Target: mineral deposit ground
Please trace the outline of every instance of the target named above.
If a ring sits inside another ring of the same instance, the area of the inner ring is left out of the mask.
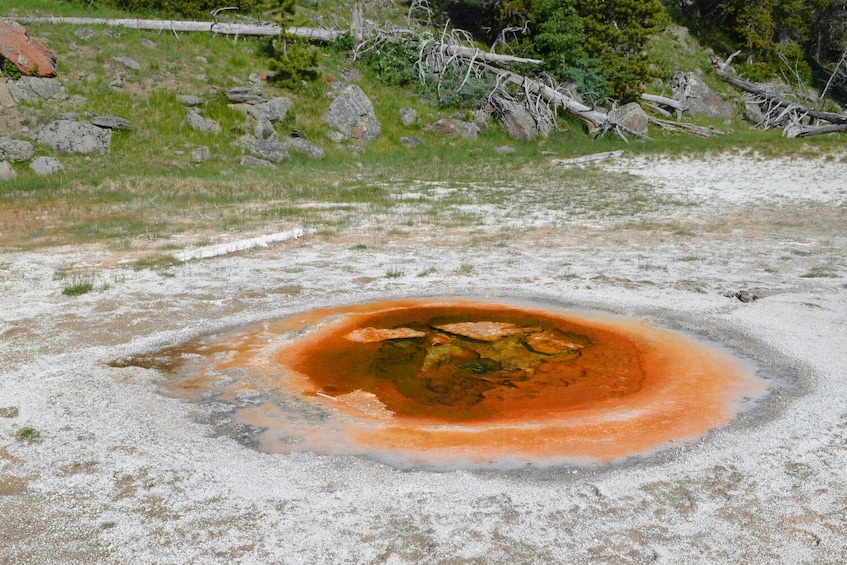
[[[616,190],[599,192],[573,182],[572,163],[534,165],[522,183],[385,183],[389,207],[320,204],[338,223],[331,235],[294,223],[266,231],[209,238],[233,253],[182,253],[183,260],[163,270],[126,268],[126,250],[99,244],[30,249],[3,233],[0,273],[0,563],[843,563],[847,554],[847,171],[845,157],[767,158],[747,154],[689,158],[629,157],[586,165]],[[315,311],[369,301],[445,297],[530,304],[537,308],[595,310],[673,331],[749,363],[770,388],[730,421],[695,438],[665,443],[657,450],[605,464],[509,465],[435,471],[359,454],[261,451],[261,425],[237,425],[232,410],[258,406],[267,399],[254,390],[234,390],[227,400],[173,392],[161,365],[124,362],[196,340]],[[71,268],[94,273],[93,291],[67,296],[56,273]],[[453,197],[452,216],[427,212]],[[271,244],[244,251],[237,239]],[[15,218],[3,217],[0,229],[8,232]],[[300,237],[270,237],[286,230]]]

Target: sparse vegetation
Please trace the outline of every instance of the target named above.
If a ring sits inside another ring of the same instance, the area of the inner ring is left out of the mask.
[[[389,268],[385,274],[386,278],[393,279],[402,278],[405,274],[404,270],[393,268]]]
[[[31,427],[27,426],[22,428],[17,432],[16,437],[17,440],[22,442],[29,443],[39,443],[42,439],[41,433],[37,430]]]
[[[77,296],[91,292],[94,288],[94,277],[89,275],[80,275],[78,276],[73,276],[70,283],[63,287],[62,294],[66,296]]]

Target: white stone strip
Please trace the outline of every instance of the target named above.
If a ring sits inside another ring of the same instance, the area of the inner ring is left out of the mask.
[[[291,230],[248,239],[240,240],[222,244],[187,249],[175,254],[175,257],[181,261],[187,261],[195,259],[203,259],[256,248],[262,248],[274,243],[298,238],[303,236],[304,232],[302,228],[296,228]]]

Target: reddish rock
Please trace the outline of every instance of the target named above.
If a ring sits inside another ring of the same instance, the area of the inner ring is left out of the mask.
[[[404,328],[388,329],[368,327],[355,330],[346,335],[345,338],[353,342],[368,343],[373,343],[397,339],[403,339],[424,337],[426,333],[409,328]]]
[[[489,342],[498,340],[503,337],[528,333],[542,332],[542,328],[538,327],[517,327],[515,324],[507,323],[484,321],[479,322],[465,322],[433,326],[437,329],[451,334],[458,335],[472,339]]]
[[[56,58],[54,54],[43,42],[30,38],[25,27],[15,23],[0,20],[0,61],[3,65],[7,60],[18,69],[23,75],[30,76],[52,77],[56,76]]]

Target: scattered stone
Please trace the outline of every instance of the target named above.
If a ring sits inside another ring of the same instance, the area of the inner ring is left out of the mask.
[[[259,121],[263,119],[273,122],[280,122],[284,121],[293,102],[287,97],[275,97],[268,101],[248,107],[247,114]]]
[[[401,137],[400,140],[403,145],[410,148],[414,148],[420,146],[424,144],[424,140],[418,137]]]
[[[408,107],[402,107],[400,110],[401,123],[402,122],[404,126],[409,127],[413,125],[416,121],[417,117],[417,112],[414,108]]]
[[[461,131],[452,121],[445,119],[441,119],[423,128],[425,132],[437,134],[452,139],[456,139],[461,135]]]
[[[54,53],[48,48],[44,42],[29,37],[26,28],[14,22],[8,22],[0,19],[0,62],[7,61],[13,65],[25,76],[56,77],[56,58]]]
[[[63,100],[67,98],[67,92],[63,85],[55,78],[31,77],[23,77],[14,81],[8,81],[7,84],[10,94],[16,103],[26,102],[31,103],[53,100]]]
[[[186,118],[187,124],[193,129],[205,133],[219,134],[221,129],[219,124],[214,120],[205,118],[192,109],[188,113]]]
[[[8,85],[8,79],[0,78],[0,107],[5,108],[12,108],[18,106],[10,91]]]
[[[349,83],[359,82],[362,78],[362,74],[360,70],[354,67],[346,67],[341,71],[340,75],[343,80]]]
[[[60,161],[56,157],[42,156],[36,159],[30,164],[30,168],[39,176],[45,176],[57,173],[64,169],[64,167]]]
[[[733,115],[733,108],[712,91],[703,81],[701,76],[696,72],[682,72],[678,71],[673,75],[671,85],[674,99],[681,101],[687,105],[689,114],[693,116],[702,115],[717,119],[730,119]]]
[[[191,159],[193,163],[198,164],[207,161],[211,158],[211,152],[208,146],[204,146],[199,148],[193,149],[191,152]]]
[[[326,153],[324,149],[318,145],[307,140],[307,139],[300,137],[289,137],[285,142],[285,144],[291,152],[292,151],[303,154],[311,158],[320,160],[326,158]]]
[[[498,154],[510,154],[515,152],[516,150],[513,146],[507,145],[502,145],[504,146],[499,146],[494,148],[494,152]]]
[[[376,116],[372,103],[359,86],[355,85],[349,85],[340,93],[332,103],[323,118],[328,125],[342,133],[355,139],[365,141],[375,141],[381,133],[381,125]]]
[[[114,78],[110,82],[109,86],[112,88],[119,89],[119,90],[124,88],[124,75],[122,72],[118,72]]]
[[[275,166],[272,162],[249,155],[246,155],[241,157],[241,164],[245,166],[251,167],[262,168],[272,168]]]
[[[0,418],[15,418],[19,416],[19,411],[18,407],[11,406],[13,407],[0,407]]]
[[[398,339],[405,339],[426,337],[426,333],[421,331],[410,328],[397,328],[393,329],[368,327],[369,328],[361,328],[353,331],[344,336],[347,340],[360,343],[374,343]]]
[[[266,119],[262,119],[257,122],[254,128],[254,136],[258,139],[269,139],[277,135],[277,133],[270,121]]]
[[[55,150],[63,153],[76,154],[106,153],[110,149],[112,134],[111,130],[98,127],[92,124],[85,123],[68,120],[57,120],[46,125],[38,135],[37,141],[51,147]]]
[[[481,321],[479,322],[464,322],[434,326],[437,329],[449,333],[473,339],[490,342],[507,336],[518,335],[526,333],[539,333],[543,329],[539,327],[517,327],[514,323]]]
[[[243,103],[254,105],[267,102],[267,100],[264,96],[261,86],[252,85],[254,86],[246,87],[240,86],[229,89],[226,93],[227,98],[230,102],[238,104]]]
[[[126,68],[130,70],[138,71],[141,70],[141,66],[138,62],[133,59],[129,57],[123,56],[117,56],[113,57],[113,61]]]
[[[74,31],[74,36],[81,40],[86,41],[90,41],[96,37],[96,33],[92,29],[88,28],[79,28]]]
[[[725,297],[733,298],[737,299],[743,303],[749,303],[754,301],[760,298],[757,294],[747,290],[743,290],[735,292],[729,291],[724,294]]]
[[[491,118],[494,108],[489,105],[484,107],[477,110],[474,117],[474,122],[478,127],[480,132],[484,133],[488,131]]]
[[[261,86],[263,82],[261,76],[256,73],[251,73],[248,78],[248,82],[252,84],[257,86]]]
[[[69,107],[78,108],[87,105],[88,102],[86,98],[80,95],[73,95],[66,100],[64,104]]]
[[[631,102],[613,110],[609,114],[610,120],[627,128],[638,133],[646,135],[648,130],[648,117],[646,113],[639,104],[635,102]]]
[[[157,47],[157,44],[153,41],[147,38],[142,38],[140,42],[142,46],[149,49],[153,49]]]
[[[386,420],[393,417],[394,412],[387,409],[386,405],[380,400],[376,394],[358,389],[352,392],[333,397],[336,401],[344,405],[349,408],[356,410],[372,418]]]
[[[0,159],[4,159],[10,162],[22,162],[31,160],[35,153],[31,143],[23,140],[16,140],[6,135],[6,137],[0,137]]]
[[[121,35],[120,31],[113,29],[110,28],[103,31],[103,34],[110,37],[115,38],[119,38],[122,36]]]
[[[249,137],[242,142],[244,149],[265,160],[275,163],[283,162],[289,158],[288,151],[288,146],[277,139],[267,139],[267,140],[251,138]]]
[[[0,180],[11,180],[17,177],[17,173],[7,161],[3,160],[4,161],[0,161]]]
[[[327,133],[327,137],[334,143],[339,143],[343,142],[346,138],[346,136],[340,132],[336,131],[331,131]]]
[[[524,106],[513,101],[500,97],[495,97],[494,102],[500,124],[505,133],[513,139],[521,141],[526,141],[534,139],[538,135],[546,136],[549,132],[549,126],[546,124],[539,126],[535,119]]]
[[[188,107],[195,107],[203,105],[205,101],[201,97],[193,95],[177,95],[177,101],[181,104]]]
[[[95,116],[90,120],[93,125],[103,128],[114,130],[125,130],[130,131],[134,128],[129,121],[123,118],[112,116]]]

